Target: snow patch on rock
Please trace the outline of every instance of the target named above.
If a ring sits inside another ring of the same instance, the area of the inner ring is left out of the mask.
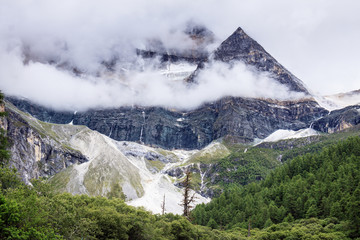
[[[320,134],[315,130],[311,128],[305,128],[307,129],[302,129],[297,131],[281,129],[274,132],[264,139],[258,143],[255,145],[257,145],[263,142],[275,142],[281,140],[288,139],[301,138],[316,135]]]
[[[161,70],[160,73],[168,78],[168,79],[173,80],[182,80],[188,77],[196,70],[197,66],[196,64],[192,64],[184,62],[176,64],[173,63],[166,66],[166,69]]]

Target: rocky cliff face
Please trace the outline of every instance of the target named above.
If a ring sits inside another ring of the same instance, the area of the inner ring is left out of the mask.
[[[49,122],[53,123],[60,124],[70,123],[73,118],[74,113],[72,112],[60,111],[55,111],[53,110],[34,103],[25,99],[16,98],[12,97],[7,97],[6,95],[5,99],[12,103],[14,105],[19,109],[23,111],[31,114],[35,118],[45,122]]]
[[[354,105],[356,106],[351,106],[338,110],[333,111],[326,116],[314,122],[312,127],[316,130],[319,131],[329,133],[333,133],[339,131],[341,131],[354,126],[360,124],[360,105]]]
[[[86,111],[73,114],[69,113],[53,115],[53,111],[39,110],[33,105],[26,103],[18,104],[19,100],[11,101],[22,110],[38,117],[44,121],[50,120],[55,122],[66,123],[72,122],[77,125],[85,125],[116,140],[140,142],[149,145],[158,146],[168,149],[199,149],[204,147],[214,140],[227,136],[232,136],[238,142],[250,142],[257,138],[264,138],[278,129],[287,129],[296,130],[307,127],[315,120],[329,113],[311,99],[278,102],[258,99],[228,97],[213,103],[207,104],[193,111],[179,111],[156,107],[143,108],[139,107],[125,107],[114,109]]]
[[[6,130],[11,146],[11,159],[10,164],[17,169],[20,175],[25,182],[29,184],[31,179],[36,179],[40,177],[47,177],[55,174],[75,163],[82,163],[88,161],[86,157],[79,152],[66,147],[48,135],[36,129],[36,127],[32,126],[26,121],[23,118],[20,113],[14,110],[15,109],[7,104],[6,110],[8,114],[3,123],[2,127]]]

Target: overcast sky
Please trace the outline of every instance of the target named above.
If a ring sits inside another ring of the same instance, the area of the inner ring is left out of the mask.
[[[41,87],[45,82],[36,81],[37,86],[31,83],[36,78],[48,79],[61,89],[67,87],[64,83],[72,84],[75,80],[66,77],[47,66],[33,64],[31,68],[23,69],[16,57],[22,58],[24,49],[31,49],[40,62],[45,59],[65,60],[89,71],[96,69],[100,59],[110,59],[114,51],[125,54],[132,47],[141,47],[144,39],[159,37],[170,45],[178,46],[182,44],[174,40],[187,21],[192,20],[203,24],[213,31],[219,40],[225,40],[237,27],[241,27],[285,67],[304,82],[311,91],[322,94],[330,94],[360,89],[360,1],[356,0],[240,0],[184,0],[180,1],[160,0],[134,0],[130,1],[112,0],[97,1],[85,0],[0,0],[0,79],[0,88],[15,94],[19,86],[19,93],[27,89],[35,91],[34,87],[44,91]],[[54,95],[51,91],[46,98]],[[85,103],[89,99],[82,99]]]

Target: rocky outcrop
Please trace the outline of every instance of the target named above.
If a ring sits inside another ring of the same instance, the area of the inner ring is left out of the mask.
[[[140,142],[154,146],[159,146],[168,149],[201,149],[214,140],[227,136],[232,136],[237,142],[250,142],[257,138],[264,138],[278,129],[286,129],[297,130],[308,127],[313,121],[329,113],[311,99],[277,102],[268,100],[228,97],[213,103],[207,104],[195,110],[189,111],[182,111],[167,109],[159,107],[123,107],[115,109],[95,110],[73,114],[72,120],[61,116],[56,120],[52,118],[55,122],[67,123],[71,121],[77,125],[84,125],[116,140]],[[18,104],[19,101],[11,101],[20,109],[33,115],[35,106],[30,104]],[[42,116],[48,117],[53,111],[49,110],[49,115],[46,111],[41,114],[37,114],[41,120],[47,121]],[[36,115],[40,110],[35,110]],[[25,106],[33,106],[28,108]]]
[[[137,55],[141,56],[143,58],[152,58],[159,57],[161,63],[169,63],[186,62],[195,64],[199,64],[202,62],[207,61],[208,55],[209,54],[205,51],[182,51],[180,52],[176,50],[169,50],[162,52],[155,51],[151,50],[145,50],[137,49],[136,51]]]
[[[178,179],[175,185],[181,188],[183,187],[183,183],[180,179],[184,178],[186,170],[192,172],[192,178],[194,183],[192,187],[198,193],[202,196],[208,198],[212,198],[221,194],[222,190],[213,186],[220,181],[219,174],[216,173],[216,170],[219,164],[218,163],[214,164],[205,164],[200,162],[198,163],[194,163],[186,166],[182,166],[170,169],[165,172],[170,176]],[[196,181],[195,178],[199,178]]]
[[[40,177],[49,177],[59,172],[63,169],[75,163],[82,163],[88,161],[86,157],[79,152],[65,147],[50,137],[40,133],[35,129],[17,113],[8,108],[6,110],[8,114],[4,122],[3,127],[6,130],[9,141],[11,145],[11,158],[10,165],[16,168],[24,182],[29,184],[31,179],[36,179]]]
[[[183,61],[195,64],[199,64],[208,60],[209,54],[207,49],[208,45],[213,43],[215,39],[214,34],[208,29],[205,26],[197,24],[193,22],[189,22],[186,27],[184,31],[185,35],[188,36],[188,39],[184,39],[191,43],[192,47],[185,49],[178,49],[174,48],[170,49],[166,48],[163,43],[159,40],[154,40],[148,41],[148,44],[145,49],[137,49],[136,52],[138,56],[145,58],[153,58],[158,57],[161,63],[174,63]]]
[[[338,110],[333,111],[328,115],[314,122],[312,126],[315,130],[327,133],[331,133],[344,130],[348,128],[352,127],[360,123],[360,105],[354,105],[356,106],[351,106]]]
[[[13,104],[19,109],[26,112],[31,114],[34,117],[40,120],[45,122],[49,122],[53,123],[60,124],[70,123],[73,118],[74,113],[72,112],[60,111],[56,111],[49,108],[44,107],[38,104],[32,102],[28,100],[14,97],[7,96],[4,98]]]

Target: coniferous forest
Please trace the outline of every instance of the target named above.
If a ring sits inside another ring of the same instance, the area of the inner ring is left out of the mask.
[[[218,198],[206,205],[198,205],[192,213],[194,223],[222,229],[246,228],[250,222],[252,227],[261,229],[269,227],[277,231],[282,226],[287,226],[297,220],[311,219],[318,224],[319,219],[326,219],[324,223],[332,223],[328,227],[334,230],[336,225],[342,226],[338,230],[347,234],[351,237],[360,237],[360,137],[354,137],[325,149],[319,153],[297,157],[271,172],[262,182],[252,183],[243,187],[237,186],[228,189]],[[274,224],[284,224],[273,228]],[[281,234],[286,235],[286,230]]]
[[[264,180],[243,186],[235,184],[228,187],[219,197],[214,199],[208,204],[198,205],[190,214],[189,219],[174,214],[155,215],[141,208],[136,208],[126,205],[123,200],[117,198],[91,197],[84,195],[75,196],[65,193],[60,194],[53,191],[52,186],[41,180],[32,181],[32,186],[26,186],[18,177],[16,171],[8,167],[10,156],[7,150],[9,145],[5,133],[1,131],[0,144],[0,239],[7,239],[355,239],[360,237],[360,137],[353,137],[315,153],[297,157],[272,171]]]

